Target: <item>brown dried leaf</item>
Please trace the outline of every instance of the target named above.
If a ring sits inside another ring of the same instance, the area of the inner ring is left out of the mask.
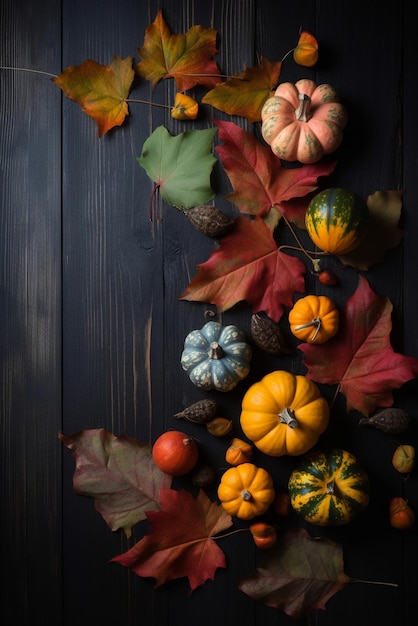
[[[325,609],[326,602],[337,592],[343,589],[350,580],[344,572],[343,556],[341,546],[333,541],[325,538],[312,539],[304,528],[289,530],[266,555],[255,572],[242,579],[239,584],[239,589],[252,598],[284,612],[297,620],[315,609]]]

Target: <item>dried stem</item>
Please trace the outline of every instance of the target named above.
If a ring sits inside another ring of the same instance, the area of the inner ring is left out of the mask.
[[[320,270],[319,265],[319,260],[312,255],[323,256],[328,253],[322,251],[316,252],[306,250],[300,240],[291,224],[287,218],[282,214],[282,217],[286,225],[289,229],[294,238],[298,245],[298,247],[283,245],[279,247],[279,250],[284,248],[296,250],[301,251],[311,262],[313,266],[315,272],[318,272]]]
[[[23,72],[27,72],[39,74],[44,75],[55,78],[58,76],[55,74],[44,71],[34,69],[17,67],[1,66],[0,65],[0,70],[18,71]]]
[[[164,104],[157,103],[139,99],[132,99],[130,98],[125,100],[125,102],[130,103],[134,103],[147,104],[151,106],[155,106],[165,108],[171,109],[173,107],[172,106]]]
[[[376,585],[380,585],[393,587],[397,587],[400,586],[396,583],[385,582],[373,581],[365,580],[361,579],[351,578],[350,577],[349,582],[356,583],[363,583]]]

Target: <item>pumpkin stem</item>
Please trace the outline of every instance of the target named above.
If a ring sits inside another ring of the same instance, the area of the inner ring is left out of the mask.
[[[246,489],[244,489],[241,494],[242,499],[247,502],[251,501],[252,499],[252,495],[250,491]]]
[[[295,331],[296,331],[315,326],[316,328],[315,332],[311,339],[311,341],[315,341],[315,340],[317,336],[320,331],[322,322],[320,318],[314,318],[311,322],[301,325],[295,327]]]
[[[296,428],[300,425],[299,424],[295,417],[293,409],[292,409],[288,407],[279,413],[280,421],[281,423],[285,423],[287,425],[291,428]]]
[[[223,358],[224,352],[221,346],[215,341],[214,341],[210,343],[210,348],[208,354],[209,358],[214,359],[219,359]]]
[[[300,102],[299,107],[295,111],[296,121],[307,122],[313,116],[310,112],[310,108],[311,98],[306,94],[299,94],[298,98]]]
[[[335,481],[333,478],[326,486],[326,490],[328,494],[334,494],[335,492]]]

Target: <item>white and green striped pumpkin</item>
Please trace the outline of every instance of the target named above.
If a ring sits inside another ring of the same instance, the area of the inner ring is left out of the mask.
[[[289,480],[288,486],[292,507],[305,521],[318,526],[344,525],[353,520],[356,516],[367,508],[369,501],[369,481],[366,473],[355,456],[345,450],[335,448],[328,451],[321,451],[310,454],[293,470]]]
[[[181,357],[182,368],[187,372],[192,383],[204,390],[208,391],[213,389],[224,392],[230,391],[242,380],[247,376],[250,370],[250,363],[252,355],[252,349],[246,341],[246,337],[243,331],[233,325],[222,326],[219,322],[209,321],[199,330],[193,330],[187,336],[184,343],[184,347]]]

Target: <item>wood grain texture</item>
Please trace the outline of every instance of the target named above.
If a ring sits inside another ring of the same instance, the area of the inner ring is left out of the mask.
[[[2,394],[1,417],[1,580],[1,621],[5,624],[28,624],[36,612],[39,623],[61,620],[62,601],[61,584],[61,451],[57,445],[57,434],[61,427],[61,100],[46,74],[8,70],[0,72],[1,121],[0,166],[1,212],[0,216],[1,258],[0,288],[1,308],[0,316],[1,338],[0,374]],[[6,2],[1,5],[1,65],[55,73],[60,70],[60,7],[52,2],[45,2],[46,18],[41,18],[35,7],[23,2]]]
[[[52,623],[57,626],[121,625],[168,626],[279,626],[382,625],[413,626],[417,615],[417,530],[402,535],[388,527],[387,508],[390,497],[403,494],[418,513],[417,474],[404,479],[389,464],[396,442],[382,433],[358,427],[358,415],[346,415],[344,397],[338,396],[325,442],[339,443],[360,457],[372,480],[372,498],[368,516],[341,529],[308,529],[313,536],[326,535],[343,545],[345,572],[354,579],[398,583],[398,588],[354,582],[305,620],[295,620],[249,598],[237,589],[241,577],[254,569],[261,558],[247,532],[219,540],[229,566],[191,594],[184,577],[155,589],[153,579],[143,579],[109,560],[143,537],[145,524],[139,524],[130,540],[109,530],[89,499],[76,496],[72,490],[73,457],[59,442],[56,434],[101,427],[151,444],[162,431],[178,426],[173,414],[205,395],[191,383],[179,363],[185,335],[204,324],[209,310],[223,323],[235,323],[248,333],[251,312],[245,302],[220,315],[209,305],[178,300],[200,264],[207,260],[217,243],[196,231],[181,211],[153,197],[153,184],[136,161],[148,136],[161,124],[172,133],[213,126],[213,119],[230,119],[225,114],[203,106],[197,122],[176,122],[165,109],[130,102],[127,122],[99,139],[96,125],[76,104],[63,96],[47,74],[0,70],[0,272],[1,458],[1,573],[7,584],[1,587],[0,622],[8,626]],[[197,23],[218,30],[218,64],[223,74],[232,75],[264,58],[275,62],[295,46],[300,28],[314,32],[320,43],[320,59],[315,69],[297,67],[290,58],[283,64],[280,82],[305,77],[335,85],[350,115],[332,182],[366,196],[377,190],[404,190],[404,243],[365,275],[375,291],[394,303],[392,341],[398,351],[418,358],[416,269],[418,265],[416,235],[418,225],[415,90],[418,57],[411,3],[406,0],[382,7],[378,2],[306,0],[297,3],[271,0],[145,1],[3,0],[0,9],[0,66],[30,68],[53,74],[90,58],[107,66],[114,55],[137,58],[146,28],[161,10],[173,33],[183,33]],[[275,368],[303,372],[302,354],[271,358],[254,347],[253,367],[247,381],[228,394],[214,394],[224,415],[233,419],[238,436],[241,397],[248,385]],[[208,437],[197,424],[181,425],[200,441],[204,456],[221,476],[227,441]],[[174,81],[164,80],[152,91],[146,81],[139,81],[130,97],[171,104],[176,92]],[[396,402],[410,411],[415,423],[405,443],[416,443],[417,380],[396,392]],[[213,175],[217,206],[232,216],[237,210],[226,198],[232,188],[220,166]],[[331,293],[341,307],[356,287],[356,274],[349,268],[338,268],[345,280]],[[256,461],[272,471],[278,488],[286,488],[289,464],[256,455]],[[326,293],[308,270],[307,289]],[[259,135],[258,127],[236,117],[235,122]],[[190,93],[200,99],[204,91],[196,87]],[[281,234],[289,244],[294,241],[284,228]]]

